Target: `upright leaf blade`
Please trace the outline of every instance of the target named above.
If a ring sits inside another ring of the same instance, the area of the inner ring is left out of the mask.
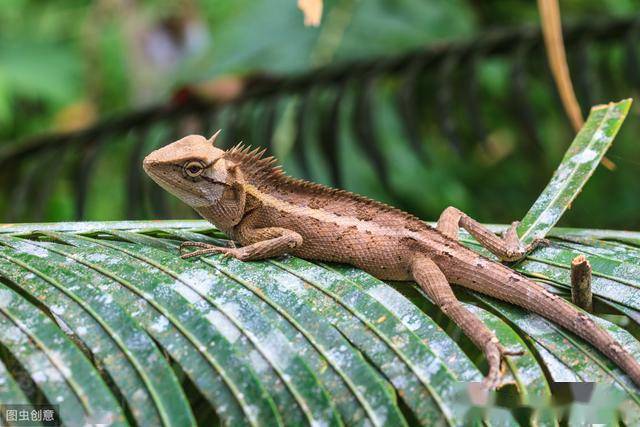
[[[529,243],[538,238],[543,238],[547,233],[558,221],[582,189],[586,182],[591,176],[612,142],[627,114],[631,104],[631,98],[618,102],[593,107],[587,121],[570,146],[548,185],[525,216],[518,228],[518,234],[524,244]]]

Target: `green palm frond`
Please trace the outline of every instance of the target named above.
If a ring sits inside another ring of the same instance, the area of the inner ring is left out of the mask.
[[[187,240],[227,245],[225,236],[203,221],[131,221],[8,225],[0,226],[0,404],[55,404],[63,424],[158,425],[184,426],[220,424],[236,426],[312,425],[323,426],[356,425],[557,425],[561,422],[640,423],[640,390],[615,365],[584,341],[539,316],[491,298],[457,288],[457,296],[494,331],[505,346],[525,350],[522,356],[507,358],[504,386],[484,405],[469,390],[469,382],[480,382],[487,365],[480,352],[413,283],[386,283],[350,266],[311,262],[292,257],[246,263],[216,255],[187,261],[178,257],[179,244]],[[611,142],[629,106],[629,100],[595,110],[559,168],[573,167],[570,180],[553,179],[521,226],[521,235],[550,238],[551,243],[512,267],[565,298],[570,292],[570,263],[578,254],[586,255],[593,269],[594,319],[640,359],[640,232],[552,228],[583,186]],[[599,383],[571,389],[560,384],[573,381]],[[463,243],[486,254],[467,234],[462,234]],[[596,153],[588,156],[574,158],[587,150]]]
[[[305,424],[322,420],[332,425],[364,423],[395,425],[416,421],[427,426],[439,421],[456,426],[478,415],[465,403],[467,381],[480,381],[484,367],[482,356],[416,287],[405,283],[384,283],[353,267],[314,263],[291,257],[250,263],[214,256],[196,260],[182,260],[177,256],[179,243],[185,239],[219,243],[222,236],[203,221],[169,222],[79,223],[5,227],[0,238],[1,339],[3,351],[12,355],[1,360],[16,360],[36,384],[46,402],[60,404],[60,415],[69,422],[98,414],[123,423],[188,425],[203,414],[192,412],[201,405],[211,417],[231,425]],[[517,406],[533,407],[551,398],[551,382],[594,381],[610,384],[609,392],[624,404],[623,420],[630,425],[640,421],[640,394],[624,374],[589,345],[538,316],[489,298],[458,289],[458,296],[495,331],[505,346],[525,348],[524,356],[510,358],[505,382],[514,384],[498,393],[514,401],[488,411],[487,420],[516,422]],[[640,234],[560,229],[551,232],[552,246],[538,251],[515,268],[565,296],[570,286],[569,267],[574,255],[585,254],[593,265],[596,308],[600,323],[640,358],[640,344],[631,334],[637,331],[640,305],[633,296],[640,283],[631,260],[640,259]],[[18,403],[27,400],[10,365],[0,391],[3,402]],[[553,424],[556,416],[549,412],[540,414]]]

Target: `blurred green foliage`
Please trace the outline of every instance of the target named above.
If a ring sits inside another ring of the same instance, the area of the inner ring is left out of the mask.
[[[142,100],[147,103],[164,99],[181,83],[205,80],[224,74],[242,74],[259,70],[282,73],[301,71],[313,65],[399,51],[439,39],[469,36],[475,27],[471,7],[462,1],[433,0],[426,2],[418,0],[364,2],[353,0],[326,2],[325,21],[320,29],[304,27],[301,13],[293,0],[240,0],[236,1],[184,0],[127,1],[123,0],[71,1],[5,0],[0,5],[0,138],[8,139],[41,132],[52,126],[57,112],[75,102],[88,101],[103,115],[137,104],[135,82],[143,51],[154,37],[176,36],[175,32],[207,30],[207,40],[179,59],[180,63],[162,75],[154,89],[154,97]]]
[[[536,2],[459,0],[326,0],[322,25],[318,28],[306,28],[294,0],[180,0],[89,0],[3,0],[0,4],[0,141],[13,141],[29,135],[81,127],[102,117],[165,100],[184,83],[204,81],[223,75],[243,75],[259,71],[271,73],[292,73],[331,63],[392,54],[446,40],[468,40],[490,28],[538,23]],[[410,150],[392,103],[398,84],[392,81],[381,83],[375,96],[375,124],[383,152],[394,171],[391,182],[401,200],[392,199],[382,190],[376,173],[353,143],[353,134],[344,126],[341,131],[341,160],[345,167],[344,187],[403,207],[427,219],[434,219],[446,205],[455,205],[486,222],[507,222],[522,216],[544,186],[573,136],[554,93],[550,92],[545,57],[535,58],[541,78],[529,83],[529,96],[540,121],[541,155],[535,158],[521,148],[525,136],[506,124],[509,105],[509,59],[486,59],[479,70],[488,135],[486,143],[471,149],[471,154],[458,158],[438,131],[431,110],[422,111],[422,129],[428,137],[429,168]],[[593,227],[640,228],[640,203],[636,192],[640,185],[640,148],[634,141],[639,129],[637,101],[609,156],[619,167],[613,172],[600,168],[562,224]],[[124,192],[122,186],[127,166],[117,156],[125,156],[128,140],[124,139],[110,149],[110,156],[100,163],[90,187],[88,214],[89,219],[122,219]],[[627,16],[638,12],[640,0],[567,0],[561,2],[564,22],[608,16]],[[592,51],[591,62],[606,54],[608,67],[594,76],[597,103],[637,95],[620,82],[624,75],[620,61],[611,60],[626,54],[618,47],[606,52]],[[291,172],[296,173],[296,165],[290,161],[292,99],[280,107],[281,117],[273,147]],[[46,220],[72,219],[70,193],[74,191],[68,179],[61,181],[46,213]],[[320,160],[313,162],[315,180],[327,182],[327,169]],[[454,103],[464,106],[466,93],[457,90]],[[318,140],[310,150],[318,154]],[[316,118],[309,126],[319,126]]]

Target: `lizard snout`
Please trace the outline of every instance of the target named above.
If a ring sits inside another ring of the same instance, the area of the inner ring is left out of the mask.
[[[156,154],[157,150],[151,153],[144,158],[143,163],[143,168],[147,173],[148,171],[159,163],[159,159],[158,159]]]

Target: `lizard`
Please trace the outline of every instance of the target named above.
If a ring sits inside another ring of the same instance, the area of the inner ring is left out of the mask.
[[[494,333],[458,300],[452,289],[453,284],[517,305],[540,315],[582,337],[615,363],[640,387],[640,364],[612,337],[595,323],[589,316],[536,282],[516,272],[503,263],[491,260],[462,245],[458,238],[460,228],[465,229],[484,247],[503,261],[518,261],[540,243],[522,245],[517,235],[515,222],[500,236],[452,206],[443,211],[434,227],[410,214],[380,202],[343,190],[335,189],[286,175],[273,157],[265,155],[265,149],[255,149],[239,144],[227,150],[214,146],[219,130],[212,138],[190,135],[148,154],[143,161],[143,168],[152,180],[190,206],[239,245],[217,246],[199,242],[183,242],[180,248],[182,259],[211,254],[222,254],[243,261],[260,260],[288,254],[310,260],[345,263],[359,268],[382,280],[415,281],[444,314],[484,353],[489,367],[482,383],[487,390],[500,387],[505,357],[522,353],[503,347]],[[198,247],[195,251],[183,253],[191,247]]]

